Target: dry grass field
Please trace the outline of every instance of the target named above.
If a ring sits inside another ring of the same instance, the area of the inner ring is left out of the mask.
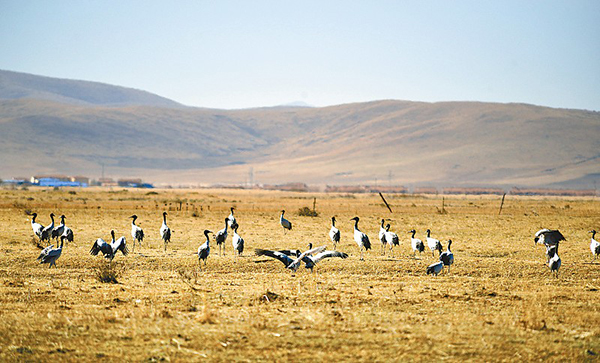
[[[175,361],[203,360],[222,361],[292,360],[429,361],[436,359],[456,361],[597,360],[600,355],[600,261],[591,263],[588,230],[600,228],[600,206],[597,200],[583,199],[507,197],[502,214],[498,217],[499,197],[445,197],[445,213],[441,213],[442,197],[387,196],[394,213],[389,213],[377,195],[306,194],[234,190],[113,190],[89,189],[57,190],[32,188],[28,190],[0,190],[0,361],[82,360]],[[334,259],[320,261],[312,275],[302,267],[293,277],[280,262],[254,256],[254,248],[282,249],[291,248],[306,249],[307,243],[331,245],[327,235],[332,215],[336,215],[343,240],[337,248],[350,254],[348,260]],[[27,210],[39,213],[38,221],[46,226],[49,213],[64,214],[75,235],[75,242],[65,247],[55,269],[39,264]],[[95,238],[110,239],[111,228],[131,242],[129,215],[136,213],[146,234],[146,245],[127,256],[117,255],[113,263],[119,273],[116,284],[99,282],[95,274],[107,262],[88,253]],[[195,251],[203,241],[203,229],[218,231],[233,205],[246,246],[242,259],[234,260],[229,236],[226,256],[220,257],[213,243],[207,266],[200,272]],[[426,252],[413,260],[408,231],[414,227],[422,240],[426,229],[431,228],[432,236],[444,241],[451,237],[456,261],[450,273],[434,277],[425,275],[426,266],[437,260]],[[534,247],[533,234],[542,227],[559,228],[568,240],[561,245],[562,268],[558,279],[547,271],[543,246]],[[392,256],[381,257],[377,234],[381,217],[387,218],[402,240]],[[374,248],[366,254],[366,261],[359,261],[350,218],[361,216],[360,228],[370,236]],[[174,233],[168,251],[164,253],[158,232],[163,211],[169,211],[169,224]],[[285,235],[278,222],[279,211],[284,208],[295,229]],[[319,217],[300,217],[298,208],[312,207],[314,196]]]

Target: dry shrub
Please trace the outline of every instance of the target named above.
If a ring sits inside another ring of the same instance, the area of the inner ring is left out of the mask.
[[[195,271],[187,271],[183,269],[181,269],[177,271],[182,282],[192,289],[192,290],[197,292],[200,291],[209,292],[211,291],[205,289],[198,283],[199,275],[198,271],[194,270]]]
[[[125,269],[125,265],[116,263],[107,263],[101,262],[98,266],[93,269],[95,277],[102,283],[112,283],[117,284],[120,282],[116,279],[120,277]]]
[[[318,217],[318,212],[307,207],[303,207],[298,210],[298,214],[301,216],[316,217]]]
[[[216,324],[217,322],[216,315],[210,307],[209,303],[207,302],[206,295],[204,295],[203,298],[203,305],[201,311],[197,316],[196,320],[202,324]]]
[[[264,293],[259,295],[258,297],[258,301],[261,303],[268,303],[273,302],[278,299],[282,297],[281,295],[275,293],[268,290]]]

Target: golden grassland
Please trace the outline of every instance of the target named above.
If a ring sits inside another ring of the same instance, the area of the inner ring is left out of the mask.
[[[97,360],[119,361],[196,360],[390,360],[417,361],[437,359],[482,361],[551,360],[597,360],[600,354],[600,262],[593,262],[589,247],[589,229],[600,229],[600,207],[596,199],[507,197],[502,214],[498,215],[499,197],[445,197],[443,214],[441,197],[387,196],[394,212],[390,214],[377,195],[308,194],[235,190],[121,190],[85,189],[57,190],[32,188],[28,190],[0,190],[0,360]],[[280,262],[254,256],[253,248],[306,248],[307,243],[331,245],[327,235],[332,215],[336,215],[343,240],[337,248],[351,255],[347,260],[333,259],[320,262],[312,275],[302,267],[293,277]],[[39,213],[38,221],[46,226],[49,212],[67,215],[67,223],[75,232],[75,242],[65,247],[56,269],[37,264],[38,249],[32,242],[33,236],[26,210]],[[95,238],[110,239],[111,228],[131,242],[129,215],[138,214],[138,224],[146,231],[144,246],[127,256],[117,255],[112,265],[120,272],[117,284],[99,282],[95,274],[107,262],[88,253]],[[244,257],[234,260],[229,236],[226,256],[219,256],[213,243],[206,268],[199,272],[196,250],[204,242],[203,229],[220,230],[231,206],[236,207],[236,214],[246,246]],[[427,276],[424,269],[437,259],[426,252],[413,260],[408,231],[414,227],[422,240],[426,229],[431,228],[433,236],[443,241],[452,238],[455,261],[450,274]],[[559,228],[568,240],[561,245],[562,267],[558,278],[553,278],[545,264],[544,247],[534,247],[533,234],[542,227]],[[382,256],[377,236],[380,218],[387,218],[402,241],[392,255]],[[361,216],[360,228],[369,235],[374,246],[362,262],[352,235],[353,216]],[[168,210],[173,239],[165,254],[158,232],[163,211]],[[295,225],[286,235],[279,224],[279,210],[286,209],[286,215]],[[298,208],[312,207],[314,196],[319,217],[299,217]]]

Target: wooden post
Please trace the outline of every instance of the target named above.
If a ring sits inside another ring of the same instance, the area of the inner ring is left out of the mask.
[[[383,196],[381,192],[379,192],[379,195],[383,201],[390,212],[390,213],[394,213],[393,212],[391,208]]]
[[[316,209],[316,196],[313,201],[313,215],[315,215]]]
[[[501,200],[501,204],[500,206],[498,215],[500,215],[502,210],[504,201],[505,199],[506,193],[504,193]]]

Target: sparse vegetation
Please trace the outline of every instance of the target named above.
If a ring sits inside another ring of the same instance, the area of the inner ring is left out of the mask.
[[[97,280],[103,283],[108,283],[117,284],[119,283],[117,279],[121,276],[125,268],[125,264],[120,264],[117,262],[109,262],[102,260],[94,269],[94,274]]]
[[[301,216],[314,217],[318,217],[319,215],[319,213],[314,210],[307,207],[303,207],[298,210],[298,215]]]
[[[317,194],[319,217],[293,218],[294,229],[283,234],[278,218],[282,206],[293,212],[311,203],[311,198],[295,198],[293,193],[239,190],[159,190],[162,200],[183,200],[197,192],[198,215],[192,218],[193,210],[172,213],[169,225],[176,233],[165,254],[158,237],[160,214],[151,195],[144,204],[139,201],[147,191],[132,189],[124,200],[108,200],[116,195],[91,189],[77,192],[89,202],[63,200],[66,193],[46,193],[34,187],[29,191],[0,189],[0,217],[6,232],[1,235],[0,303],[2,318],[0,329],[0,361],[42,361],[52,357],[67,361],[166,359],[174,361],[194,361],[200,358],[217,361],[273,360],[410,361],[436,358],[452,361],[583,361],[596,359],[600,351],[600,317],[597,306],[600,289],[599,262],[591,262],[588,230],[599,229],[600,207],[594,199],[513,197],[498,217],[499,197],[444,197],[448,214],[441,215],[442,196],[394,198],[392,215],[376,195],[341,196],[337,194]],[[302,267],[294,277],[276,261],[251,255],[254,248],[304,248],[308,242],[325,244],[333,214],[343,235],[338,249],[351,255],[346,259],[321,261],[312,275]],[[35,197],[27,206],[45,226],[50,212],[65,214],[79,241],[68,245],[52,270],[36,261],[39,251],[23,209],[15,209],[12,202]],[[224,258],[212,251],[206,266],[199,268],[196,253],[203,229],[220,230],[232,200],[236,200],[236,215],[247,246],[242,257],[234,261],[229,243]],[[128,215],[139,214],[148,236],[143,246],[126,256],[118,254],[111,266],[101,257],[88,255],[92,241],[115,228],[116,234],[129,236]],[[452,237],[455,260],[451,273],[434,277],[425,275],[425,268],[435,260],[427,251],[413,259],[407,231],[414,227],[422,240],[427,227],[445,245]],[[380,218],[388,219],[401,240],[392,257],[382,257],[375,248],[359,261],[350,218],[360,215],[362,230],[376,242]],[[533,233],[542,227],[559,228],[568,240],[561,247],[563,265],[558,279],[551,276],[545,263],[544,247],[533,245]],[[109,283],[99,283],[102,269]],[[139,210],[140,203],[153,208]]]

